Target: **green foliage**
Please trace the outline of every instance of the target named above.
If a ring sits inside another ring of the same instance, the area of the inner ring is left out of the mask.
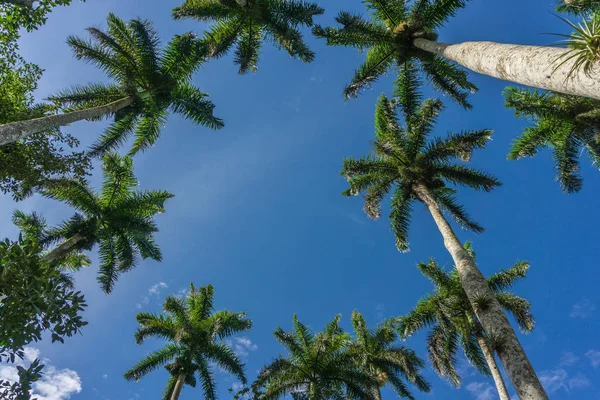
[[[570,25],[575,31],[570,34],[555,34],[567,38],[561,42],[567,45],[569,51],[559,58],[561,62],[555,67],[557,68],[572,60],[575,61],[569,72],[569,76],[576,71],[582,70],[586,75],[590,75],[592,71],[600,59],[600,11],[595,14],[591,15],[578,24],[576,24],[564,18],[560,17],[563,21]]]
[[[236,313],[225,310],[215,312],[213,306],[214,289],[211,285],[197,289],[192,284],[186,298],[169,296],[162,307],[166,315],[160,315],[140,312],[137,316],[139,327],[135,334],[136,343],[141,344],[148,338],[156,338],[169,342],[161,348],[151,353],[124,374],[126,380],[139,380],[162,365],[170,374],[171,378],[162,398],[169,400],[178,376],[185,375],[185,384],[195,388],[196,382],[194,374],[198,373],[203,389],[205,399],[212,400],[216,399],[216,384],[212,368],[212,364],[233,375],[243,383],[246,383],[243,363],[224,339],[236,334],[251,329],[252,323],[246,317],[245,313]]]
[[[13,383],[0,379],[0,400],[37,400],[37,398],[32,398],[30,392],[32,388],[32,383],[36,382],[42,377],[43,373],[41,372],[45,365],[40,364],[40,360],[36,358],[27,369],[17,365],[18,381]]]
[[[409,1],[405,0],[374,0],[365,2],[370,13],[370,20],[347,12],[340,12],[336,19],[342,28],[316,26],[312,31],[316,36],[327,39],[327,45],[353,47],[362,51],[366,49],[366,61],[357,69],[351,82],[344,90],[345,98],[356,97],[380,77],[390,70],[394,70],[398,76],[395,89],[401,93],[405,90],[399,86],[407,83],[414,86],[418,81],[416,75],[419,69],[426,75],[436,89],[441,90],[459,104],[466,108],[472,108],[467,100],[468,92],[474,92],[478,89],[468,81],[466,72],[442,58],[419,49],[413,43],[415,39],[420,38],[431,40],[437,40],[437,30],[461,8],[465,6],[467,1],[458,0]]]
[[[596,11],[600,10],[600,1],[596,0],[560,0],[560,4],[557,8],[557,11],[564,12],[576,15],[584,15]]]
[[[313,26],[313,16],[323,14],[324,10],[316,4],[307,2],[303,0],[246,0],[244,7],[234,0],[186,0],[183,4],[172,11],[175,19],[191,18],[205,22],[214,22],[210,29],[205,35],[205,42],[208,48],[208,53],[210,57],[218,58],[227,53],[231,48],[235,46],[235,63],[240,66],[239,73],[255,72],[258,67],[260,48],[264,40],[269,40],[278,48],[287,51],[290,56],[306,62],[312,62],[315,56],[305,42],[299,30],[300,26]]]
[[[72,0],[3,0],[0,4],[0,26],[5,29],[15,32],[22,28],[28,31],[36,30],[47,21],[47,14],[51,12],[54,7],[59,6],[67,6],[71,4]]]
[[[579,173],[579,164],[578,157],[585,148],[594,166],[599,169],[600,157],[600,101],[576,96],[544,92],[537,90],[527,90],[508,87],[505,92],[506,107],[513,108],[517,117],[529,119],[533,122],[513,144],[508,158],[512,160],[534,156],[544,147],[552,149],[557,171],[557,179],[560,183],[561,189],[569,193],[578,192],[582,187],[582,179]]]

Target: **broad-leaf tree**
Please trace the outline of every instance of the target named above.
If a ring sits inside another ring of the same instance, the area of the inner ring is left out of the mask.
[[[195,387],[199,379],[204,393],[204,399],[213,400],[217,398],[215,377],[213,371],[214,365],[232,374],[244,384],[246,381],[243,363],[224,339],[241,332],[249,330],[252,324],[244,313],[237,313],[227,310],[215,311],[213,306],[214,288],[210,285],[196,290],[193,283],[185,299],[178,296],[168,296],[163,306],[164,314],[140,313],[136,317],[140,326],[135,334],[136,344],[142,344],[147,338],[158,338],[167,342],[163,347],[151,353],[123,375],[128,380],[139,380],[160,367],[165,367],[171,376],[163,395],[163,400],[177,400],[184,385]]]
[[[390,218],[398,249],[402,251],[408,251],[408,233],[411,213],[415,201],[424,204],[430,212],[444,240],[444,245],[453,258],[463,287],[472,305],[486,301],[485,306],[475,307],[477,316],[488,335],[502,337],[503,343],[498,353],[519,396],[525,399],[543,399],[547,397],[517,337],[500,305],[493,295],[485,279],[459,240],[444,213],[456,219],[461,226],[480,233],[484,229],[471,219],[465,210],[455,199],[456,186],[465,186],[478,190],[489,191],[501,184],[496,178],[456,162],[456,159],[465,160],[469,158],[473,150],[483,148],[493,133],[488,130],[469,131],[450,134],[446,137],[428,138],[435,125],[436,119],[443,106],[440,101],[428,100],[421,103],[419,93],[414,89],[419,83],[415,72],[407,68],[402,72],[405,79],[399,86],[399,102],[389,100],[383,95],[378,102],[375,117],[375,140],[373,154],[359,159],[349,158],[344,160],[342,175],[349,181],[350,187],[344,194],[350,196],[365,193],[364,211],[372,218],[379,218],[381,202],[392,192]],[[401,125],[396,117],[397,107],[401,109],[405,125]]]
[[[158,229],[154,220],[156,214],[165,213],[164,202],[174,195],[161,190],[137,190],[138,182],[133,173],[133,163],[131,158],[110,153],[104,156],[103,163],[104,180],[101,191],[97,193],[84,182],[72,180],[62,180],[54,182],[42,191],[43,196],[61,201],[77,210],[76,214],[59,226],[45,230],[41,236],[41,244],[47,248],[54,243],[60,243],[43,257],[48,261],[63,260],[73,253],[91,249],[97,245],[101,264],[99,270],[98,281],[105,292],[110,293],[120,274],[135,267],[139,257],[162,261],[162,256],[153,236]]]
[[[0,125],[0,144],[10,143],[41,131],[83,120],[95,120],[107,117],[115,119],[92,148],[92,154],[100,155],[121,145],[134,133],[135,138],[130,154],[150,148],[158,138],[170,112],[177,113],[195,123],[215,129],[223,126],[223,122],[213,115],[214,104],[207,99],[207,95],[191,84],[191,76],[204,59],[204,47],[199,45],[196,36],[190,33],[173,38],[164,49],[160,50],[158,36],[149,22],[135,19],[127,23],[110,13],[107,19],[108,28],[106,32],[96,28],[87,28],[92,40],[71,36],[68,41],[78,59],[83,59],[102,69],[114,81],[109,84],[97,83],[73,87],[49,98],[66,109],[64,113]]]
[[[342,12],[336,18],[342,28],[329,28],[315,27],[315,35],[326,38],[329,44],[367,49],[367,61],[358,69],[352,82],[345,90],[347,96],[356,95],[360,89],[367,86],[391,68],[409,62],[419,65],[434,85],[464,106],[469,106],[466,102],[466,91],[474,89],[468,82],[465,72],[448,62],[453,61],[473,71],[504,80],[563,93],[600,99],[600,66],[587,72],[573,68],[576,60],[564,60],[571,50],[562,48],[505,44],[490,42],[466,42],[458,44],[448,44],[437,42],[437,30],[459,9],[467,4],[468,0],[366,0],[367,6],[371,13],[371,18],[367,19],[360,15]]]
[[[414,351],[403,346],[397,344],[398,334],[394,326],[394,322],[389,320],[384,321],[373,329],[369,329],[363,316],[355,310],[352,315],[352,324],[354,329],[355,337],[350,347],[350,351],[355,355],[362,369],[367,371],[377,379],[377,386],[374,391],[375,399],[382,400],[380,388],[384,386],[390,386],[400,397],[414,399],[405,381],[415,384],[420,391],[429,392],[430,386],[420,373],[425,364],[422,359],[418,357]]]
[[[305,42],[299,28],[303,26],[313,26],[313,16],[323,14],[324,10],[316,4],[301,0],[186,0],[183,4],[172,11],[175,19],[191,18],[205,22],[214,22],[205,36],[209,56],[217,58],[227,53],[231,48],[235,47],[235,62],[238,66],[241,74],[257,70],[257,65],[259,60],[260,48],[265,40],[269,40],[277,47],[287,51],[290,56],[306,62],[312,62],[315,55]]]
[[[419,263],[418,268],[435,286],[435,290],[419,300],[414,309],[404,317],[399,318],[399,330],[404,338],[428,327],[427,347],[430,361],[436,372],[457,386],[462,382],[457,371],[458,349],[462,348],[465,357],[480,373],[492,376],[501,400],[511,400],[494,355],[497,338],[487,336],[477,317],[461,284],[456,269],[448,273],[432,259],[427,263]],[[531,305],[528,301],[507,291],[517,280],[525,277],[529,266],[526,262],[517,262],[513,267],[501,271],[486,279],[497,300],[507,313],[512,315],[523,332],[529,333],[534,328],[534,319],[530,311]]]

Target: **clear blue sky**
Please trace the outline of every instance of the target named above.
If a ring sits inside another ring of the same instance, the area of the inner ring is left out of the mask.
[[[85,292],[89,305],[84,317],[89,321],[82,335],[52,346],[48,340],[35,345],[54,367],[54,373],[82,381],[80,393],[47,395],[47,399],[159,399],[167,380],[167,372],[157,371],[139,383],[126,382],[121,374],[160,343],[152,340],[141,346],[134,345],[135,315],[138,311],[159,311],[164,297],[190,285],[215,285],[217,307],[247,312],[255,327],[236,343],[244,349],[248,376],[253,379],[257,370],[282,350],[271,334],[277,325],[289,329],[293,312],[317,331],[337,313],[341,313],[346,328],[353,308],[362,312],[370,323],[407,312],[432,287],[414,266],[432,256],[448,267],[452,266],[436,227],[422,206],[416,207],[411,230],[411,253],[397,253],[386,217],[376,223],[363,216],[361,199],[340,196],[347,184],[339,175],[343,156],[361,156],[370,150],[375,99],[382,92],[390,93],[392,77],[383,79],[358,99],[344,102],[340,92],[362,57],[353,49],[327,48],[322,41],[308,37],[318,56],[313,64],[303,64],[265,45],[257,74],[239,76],[230,56],[204,65],[193,81],[210,96],[227,127],[217,133],[172,117],[155,148],[136,159],[136,172],[144,188],[166,189],[176,194],[159,220],[158,241],[164,253],[164,263],[146,262],[121,278],[111,296],[103,295],[96,284],[96,264],[77,275],[77,286]],[[482,236],[459,230],[461,240],[473,240],[481,269],[486,274],[511,266],[516,260],[529,260],[532,266],[528,278],[514,289],[531,301],[538,325],[532,334],[520,337],[536,370],[543,378],[552,399],[598,399],[600,390],[600,312],[598,235],[600,176],[582,156],[584,188],[578,195],[564,195],[555,181],[552,157],[545,151],[536,159],[513,162],[506,161],[509,144],[525,125],[504,108],[501,92],[508,83],[472,74],[481,91],[471,97],[475,111],[466,112],[447,101],[436,133],[489,127],[497,131],[488,148],[475,155],[473,164],[498,176],[505,185],[488,195],[463,189],[459,196],[476,220],[488,229]],[[102,26],[110,10],[125,19],[138,17],[152,19],[165,43],[174,34],[191,30],[202,33],[203,24],[172,21],[169,12],[179,2],[171,0],[92,0],[56,10],[39,31],[24,35],[21,47],[24,57],[46,69],[39,90],[39,98],[70,85],[106,79],[98,70],[74,59],[64,41],[68,34],[86,35],[85,26]],[[557,41],[543,32],[567,32],[568,28],[552,14],[555,0],[475,0],[441,31],[440,41],[490,40],[499,42],[543,45]],[[492,383],[463,364],[463,388],[456,391],[427,368],[426,375],[434,386],[431,395],[416,394],[419,399],[495,399]],[[35,197],[17,205],[2,197],[1,236],[16,235],[9,218],[13,208],[40,211],[54,224],[72,213],[66,206]],[[316,21],[329,24],[340,9],[363,10],[360,0],[319,0],[327,13]],[[67,129],[87,144],[97,137],[105,125],[96,123],[77,123]],[[217,377],[222,399],[230,398],[226,391],[235,381],[221,372]],[[406,341],[425,358],[423,334]],[[181,399],[201,398],[202,390],[185,387]],[[384,398],[394,398],[392,392],[384,392]],[[99,183],[99,169],[92,182]]]

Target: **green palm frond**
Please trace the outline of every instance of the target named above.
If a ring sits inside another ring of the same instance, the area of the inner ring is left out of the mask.
[[[525,299],[517,296],[511,293],[504,292],[496,295],[497,300],[504,309],[514,317],[521,331],[525,333],[530,333],[534,328],[535,324],[535,320],[531,312],[531,303]]]
[[[570,0],[566,1],[560,0],[559,5],[557,8],[557,11],[564,12],[576,15],[585,15],[591,12],[600,11],[600,1],[596,0]]]
[[[151,353],[124,374],[125,380],[134,380],[138,381],[151,372],[171,361],[181,352],[182,348],[175,344],[166,344],[163,348]]]
[[[562,61],[555,67],[556,69],[570,61],[574,61],[573,65],[570,70],[568,76],[581,69],[586,75],[590,75],[593,69],[597,66],[600,59],[600,14],[585,18],[581,23],[576,24],[564,18],[558,17],[573,28],[574,32],[568,35],[556,34],[566,38],[563,42],[569,50],[556,61]]]
[[[524,261],[519,261],[510,268],[506,270],[502,270],[498,272],[487,278],[488,283],[492,291],[497,292],[504,291],[512,287],[518,279],[522,279],[525,278],[530,266],[528,262]]]

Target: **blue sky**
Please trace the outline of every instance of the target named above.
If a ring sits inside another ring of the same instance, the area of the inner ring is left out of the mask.
[[[158,312],[166,295],[186,288],[190,284],[215,286],[217,307],[247,312],[255,327],[234,343],[247,363],[247,374],[251,379],[258,369],[282,351],[271,334],[277,325],[289,330],[293,313],[317,331],[339,312],[348,330],[351,311],[358,308],[372,325],[382,318],[405,314],[431,287],[414,265],[431,257],[450,268],[451,263],[435,225],[423,207],[416,207],[410,234],[411,253],[397,253],[386,217],[375,223],[363,216],[361,199],[340,196],[347,184],[339,175],[342,157],[367,154],[373,135],[373,111],[376,97],[383,92],[390,93],[392,76],[382,80],[358,99],[344,102],[340,91],[363,56],[351,49],[327,48],[322,41],[308,37],[318,56],[313,64],[303,64],[266,44],[256,75],[239,76],[230,56],[204,65],[193,80],[217,105],[215,112],[226,121],[226,129],[213,132],[172,116],[155,148],[136,158],[136,172],[143,188],[166,189],[176,194],[158,220],[160,230],[157,239],[164,253],[164,263],[148,261],[122,277],[109,297],[98,289],[95,265],[77,274],[77,285],[85,294],[89,305],[83,335],[68,340],[65,345],[40,342],[29,353],[47,358],[52,367],[47,386],[55,388],[41,400],[84,399],[159,399],[167,380],[167,372],[157,371],[139,383],[126,382],[121,375],[145,354],[161,344],[152,340],[139,347],[134,344],[135,314],[141,310]],[[535,159],[512,162],[505,160],[510,143],[525,125],[504,108],[501,92],[507,83],[474,74],[470,78],[481,90],[470,98],[475,109],[468,113],[443,98],[447,106],[439,121],[437,134],[467,129],[492,128],[496,133],[488,148],[474,155],[473,165],[496,175],[505,185],[489,194],[462,190],[458,196],[487,231],[480,235],[459,230],[460,239],[474,242],[481,268],[486,275],[526,259],[533,265],[527,279],[515,287],[515,292],[531,300],[538,325],[532,334],[519,337],[553,399],[598,399],[600,388],[600,344],[596,341],[600,327],[600,303],[597,235],[599,175],[582,156],[584,188],[578,195],[564,195],[555,181],[551,156],[546,151]],[[139,17],[151,19],[165,42],[174,34],[192,30],[201,34],[203,24],[171,21],[170,12],[178,1],[140,0],[91,0],[56,10],[42,29],[24,35],[21,46],[23,56],[46,70],[38,92],[39,98],[70,85],[106,79],[92,67],[74,59],[64,40],[69,33],[85,36],[85,26],[102,26],[109,11],[125,19]],[[547,45],[557,40],[543,32],[566,32],[568,27],[552,14],[555,0],[493,1],[475,0],[440,32],[440,41],[488,40],[509,43]],[[494,400],[493,384],[463,362],[464,385],[457,391],[427,368],[426,375],[434,386],[431,395],[417,394],[417,398]],[[2,196],[1,237],[16,235],[9,218],[15,208],[40,211],[54,224],[72,212],[61,204],[35,197],[18,204]],[[88,144],[101,134],[103,123],[78,123],[66,129]],[[330,24],[343,2],[320,0],[326,12],[317,22]],[[234,378],[221,373],[217,375],[221,398],[226,399]],[[423,334],[411,338],[405,343],[425,357]],[[201,389],[184,388],[182,399],[201,397]],[[344,10],[363,10],[360,0],[345,0]],[[92,181],[97,184],[100,178],[98,169]],[[384,392],[384,398],[394,398],[392,392]]]

